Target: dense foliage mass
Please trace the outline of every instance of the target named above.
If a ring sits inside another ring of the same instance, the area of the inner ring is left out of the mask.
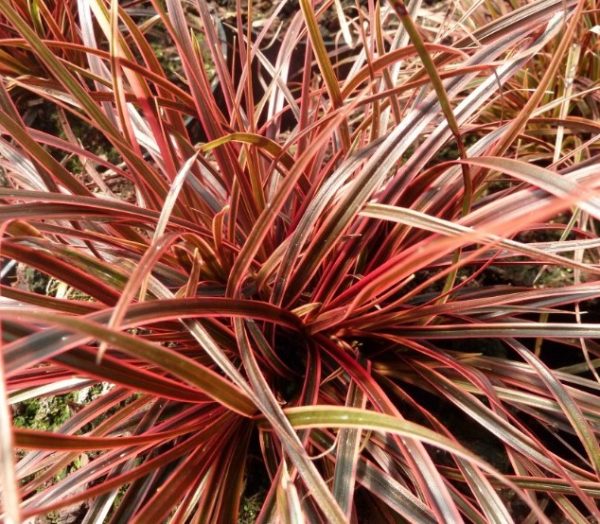
[[[600,387],[599,258],[600,10],[597,2],[580,0],[457,1],[433,6],[418,0],[277,3],[259,19],[253,6],[237,2],[215,14],[203,0],[0,0],[0,230],[1,282],[0,437],[3,522],[13,523],[32,518],[70,518],[83,523],[328,522],[590,522],[600,517]],[[60,399],[60,414],[35,411]]]

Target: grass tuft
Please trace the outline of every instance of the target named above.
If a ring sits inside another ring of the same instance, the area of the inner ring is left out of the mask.
[[[600,519],[600,384],[599,117],[599,14],[591,2],[560,0],[497,2],[324,2],[276,3],[267,11],[230,2],[227,13],[203,2],[0,0],[0,345],[0,474],[4,523],[36,519],[115,523],[286,522],[583,522]]]

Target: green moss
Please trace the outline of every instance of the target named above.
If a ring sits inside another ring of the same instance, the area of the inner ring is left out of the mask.
[[[33,427],[38,412],[40,407],[40,402],[37,398],[17,404],[16,410],[18,410],[19,414],[13,417],[13,422],[16,427],[27,428]]]
[[[262,502],[264,498],[264,493],[260,492],[249,497],[243,499],[241,506],[238,520],[238,524],[253,524],[256,520],[261,508]]]
[[[75,156],[71,156],[65,163],[65,167],[69,172],[77,175],[83,173],[84,171],[83,165],[79,157]]]
[[[14,408],[13,422],[16,427],[40,430],[54,430],[65,422],[71,415],[69,403],[75,401],[74,394],[70,393],[69,394],[33,399],[16,404]]]

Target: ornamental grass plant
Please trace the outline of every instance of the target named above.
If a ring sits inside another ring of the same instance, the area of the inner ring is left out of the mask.
[[[0,230],[1,282],[0,437],[3,522],[10,523],[56,518],[85,523],[388,522],[432,523],[593,522],[600,520],[600,376],[599,254],[600,12],[594,0],[450,1],[276,2],[267,10],[237,0],[224,11],[199,0],[0,0]],[[27,424],[26,406],[63,399],[66,412],[48,426]]]

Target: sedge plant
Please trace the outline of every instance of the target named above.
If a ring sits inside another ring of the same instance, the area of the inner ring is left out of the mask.
[[[225,41],[220,20],[205,1],[0,0],[0,229],[1,283],[0,436],[3,521],[15,523],[59,513],[86,523],[323,522],[589,522],[600,517],[599,296],[598,43],[598,11],[593,2],[578,0],[487,2],[464,0],[429,6],[418,0],[277,3],[265,14],[237,0]],[[21,405],[69,394],[70,417],[48,429],[24,427],[13,420]],[[45,284],[35,290],[16,275],[26,269]]]

